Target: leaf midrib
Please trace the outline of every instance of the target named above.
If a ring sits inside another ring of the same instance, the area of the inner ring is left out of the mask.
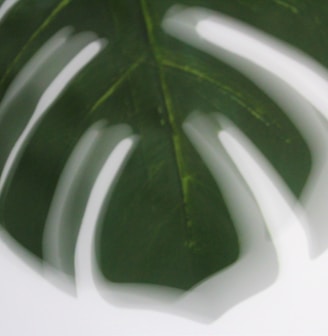
[[[164,78],[164,74],[163,70],[164,66],[163,61],[158,50],[153,31],[153,26],[146,0],[140,0],[141,11],[144,18],[147,35],[152,55],[158,70],[158,74],[166,111],[168,116],[168,123],[171,129],[172,135],[172,144],[174,156],[177,168],[183,205],[183,209],[186,226],[187,240],[188,242],[191,237],[190,229],[192,225],[188,207],[188,180],[189,176],[186,172],[182,158],[182,146],[177,125],[175,121],[174,113],[172,103],[167,84]]]

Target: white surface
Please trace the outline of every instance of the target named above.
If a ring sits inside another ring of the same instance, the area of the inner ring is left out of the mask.
[[[73,297],[51,284],[13,253],[1,239],[0,242],[0,267],[2,271],[0,279],[0,335],[12,336],[21,335],[31,336],[112,335],[221,335],[307,335],[311,336],[328,334],[327,319],[328,285],[328,253],[326,253],[303,269],[287,277],[283,277],[267,290],[239,304],[216,321],[210,324],[203,324],[170,314],[164,314],[156,311],[121,308],[114,306],[103,300],[97,295],[82,295],[78,298]]]

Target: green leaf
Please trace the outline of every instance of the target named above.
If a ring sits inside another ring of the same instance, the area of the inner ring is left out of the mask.
[[[187,289],[238,261],[240,240],[220,187],[183,130],[182,124],[193,111],[206,113],[219,112],[234,122],[258,147],[270,161],[296,196],[300,195],[311,166],[311,157],[307,146],[298,131],[280,108],[253,83],[235,70],[208,55],[169,36],[161,28],[163,17],[175,2],[170,0],[150,1],[72,0],[22,0],[9,13],[0,24],[0,97],[4,97],[16,77],[32,57],[48,40],[65,27],[74,27],[74,35],[90,31],[107,40],[107,45],[69,84],[57,100],[51,105],[33,133],[19,160],[1,200],[1,223],[15,239],[37,257],[44,259],[42,244],[45,224],[57,185],[66,163],[82,135],[99,120],[105,120],[108,126],[129,125],[139,137],[139,141],[116,183],[104,210],[97,229],[97,259],[100,270],[108,281],[123,283],[145,283]],[[298,47],[325,64],[328,60],[324,58],[327,47],[311,37],[320,25],[307,16],[307,9],[313,10],[320,19],[324,17],[320,10],[327,11],[321,0],[312,5],[304,1],[241,1],[187,0],[184,5],[205,7],[237,18]],[[40,88],[33,78],[25,97],[0,123],[0,144],[8,155],[8,139],[26,122],[25,105],[35,104],[33,96]],[[73,253],[79,227],[73,227],[68,242]],[[6,156],[1,157],[2,170]]]

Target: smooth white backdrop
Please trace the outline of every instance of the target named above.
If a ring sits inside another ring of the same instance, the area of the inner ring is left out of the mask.
[[[319,335],[326,336],[328,332],[327,318],[328,298],[328,252],[295,273],[278,279],[273,286],[236,306],[211,324],[204,324],[168,313],[163,313],[151,310],[122,308],[112,305],[93,293],[80,293],[77,298],[48,282],[37,270],[37,264],[32,259],[27,262],[20,257],[1,238],[0,243],[0,335],[11,336],[25,335],[29,336],[114,335],[140,335],[144,336],[169,335],[241,335],[278,335],[299,336],[303,335],[314,336]]]

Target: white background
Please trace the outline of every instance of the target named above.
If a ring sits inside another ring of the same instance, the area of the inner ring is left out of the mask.
[[[82,292],[77,298],[48,282],[37,270],[37,263],[32,260],[24,260],[15,249],[15,254],[1,238],[0,243],[0,334],[7,336],[25,335],[31,336],[112,335],[140,335],[144,336],[157,335],[286,335],[307,335],[311,336],[328,334],[327,310],[328,294],[328,252],[292,274],[285,276],[281,275],[275,283],[266,290],[239,304],[215,321],[209,324],[205,324],[177,316],[173,313],[163,313],[146,309],[120,308],[105,301],[97,295],[93,296]]]

